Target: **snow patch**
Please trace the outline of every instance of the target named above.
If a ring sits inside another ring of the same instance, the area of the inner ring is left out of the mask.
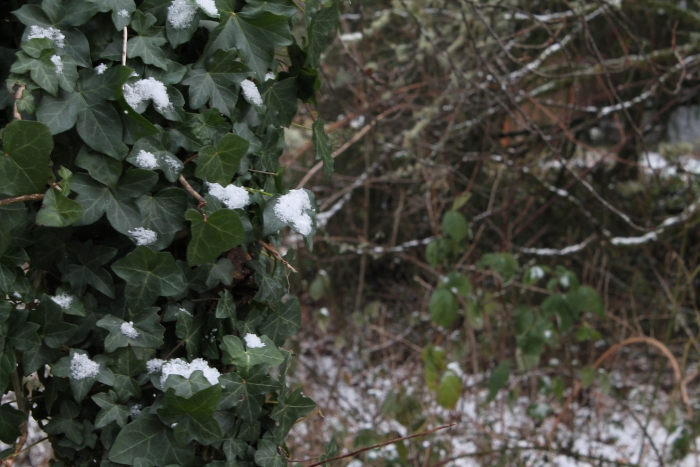
[[[146,366],[148,374],[154,373],[155,372],[160,371],[165,362],[165,360],[155,358],[148,361],[147,360]]]
[[[275,78],[275,74],[273,72],[269,72],[265,75],[264,80],[265,82],[276,79]]]
[[[141,150],[137,155],[136,161],[139,166],[143,168],[150,169],[154,169],[158,167],[158,162],[154,154],[143,150]]]
[[[75,353],[71,359],[70,365],[71,375],[74,380],[82,380],[86,378],[94,378],[99,373],[100,365],[90,359],[87,355],[83,354]]]
[[[134,328],[133,323],[132,321],[128,322],[125,322],[121,324],[120,329],[121,333],[127,337],[131,339],[134,339],[138,337],[140,333]]]
[[[100,63],[99,65],[94,68],[94,69],[98,75],[102,75],[107,69],[107,65],[103,64],[105,63]]]
[[[259,91],[256,85],[250,80],[246,79],[240,83],[243,94],[245,99],[252,104],[258,106],[263,106],[263,101]]]
[[[196,0],[197,5],[208,15],[214,17],[218,17],[220,16],[218,11],[214,0]]]
[[[244,338],[246,345],[248,349],[258,348],[262,348],[266,346],[261,340],[260,337],[254,334],[250,333],[248,333]]]
[[[278,219],[289,224],[298,232],[304,236],[310,235],[312,228],[312,219],[304,210],[312,209],[309,197],[305,190],[301,189],[291,190],[288,194],[280,197],[273,210]]]
[[[141,405],[137,404],[130,408],[130,412],[129,415],[133,418],[135,418],[139,416],[141,412]]]
[[[539,266],[535,266],[530,269],[529,274],[529,278],[532,280],[537,280],[541,279],[545,276],[545,272],[543,268]]]
[[[174,0],[168,8],[168,12],[167,19],[173,28],[178,29],[185,29],[190,26],[196,12],[196,7],[186,0]]]
[[[211,183],[207,182],[206,184],[210,194],[221,201],[223,203],[230,209],[241,209],[250,203],[250,197],[248,193],[244,188],[231,184],[225,187],[217,183]]]
[[[134,239],[137,245],[141,246],[144,245],[151,245],[157,241],[157,233],[149,229],[138,227],[128,232]]]
[[[164,384],[168,376],[173,375],[178,375],[189,378],[194,371],[201,370],[210,384],[217,384],[219,379],[220,373],[217,369],[211,368],[205,360],[198,358],[189,363],[182,359],[178,358],[166,362],[162,366],[161,384]]]
[[[68,309],[73,301],[73,297],[65,293],[63,293],[59,295],[54,297],[51,297],[51,300],[57,304],[62,308],[64,309]]]
[[[58,55],[54,55],[50,58],[51,62],[55,65],[55,74],[60,76],[63,72],[63,62],[60,56]]]
[[[365,115],[360,115],[360,116],[352,120],[351,120],[349,125],[352,129],[356,130],[359,129],[364,126],[366,119]]]
[[[142,79],[131,85],[125,84],[123,88],[125,101],[133,108],[135,108],[145,101],[152,100],[157,110],[162,112],[172,108],[172,104],[167,93],[167,87],[161,82],[152,77],[146,79]]]
[[[35,38],[46,38],[51,39],[58,48],[63,48],[65,45],[65,35],[61,33],[59,29],[51,27],[45,28],[35,25],[30,26],[30,33],[26,39],[29,40]]]
[[[343,34],[340,36],[340,40],[344,42],[354,42],[362,40],[363,36],[363,32],[356,32],[352,33]]]
[[[121,9],[117,14],[118,16],[122,18],[126,18],[130,17],[130,13],[125,9]]]

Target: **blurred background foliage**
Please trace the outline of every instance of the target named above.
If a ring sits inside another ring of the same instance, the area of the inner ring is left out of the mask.
[[[344,462],[371,465],[551,465],[671,465],[697,458],[697,366],[700,358],[698,204],[700,173],[700,2],[693,0],[355,0],[344,2],[338,37],[323,60],[319,113],[333,142],[336,173],[330,181],[313,160],[308,129],[316,117],[309,108],[287,134],[288,150],[282,162],[291,181],[316,193],[321,211],[314,251],[300,251],[291,285],[302,296],[305,324],[294,345],[300,356],[300,382],[313,394],[326,418],[312,417],[298,428],[298,444],[306,453],[324,450],[310,442],[308,434],[331,430],[335,442],[349,450],[450,422],[459,424],[442,436],[404,442]]]

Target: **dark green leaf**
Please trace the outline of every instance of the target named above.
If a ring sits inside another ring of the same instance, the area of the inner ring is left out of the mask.
[[[108,425],[112,422],[116,422],[118,426],[123,427],[125,426],[128,420],[129,410],[126,406],[120,405],[118,402],[116,393],[110,390],[108,393],[99,393],[91,397],[94,402],[101,408],[100,412],[95,416],[95,428],[101,428]]]
[[[329,178],[332,176],[334,168],[334,161],[332,157],[331,145],[327,135],[325,133],[324,124],[323,119],[319,118],[312,124],[312,141],[314,145],[315,160],[322,160],[324,170]]]
[[[277,366],[283,362],[284,358],[275,345],[267,336],[261,335],[262,347],[248,347],[244,348],[243,343],[237,336],[228,335],[223,338],[222,350],[224,351],[223,362],[229,364],[234,364],[246,368],[250,368],[255,365],[262,363],[272,366]]]
[[[261,439],[258,444],[258,448],[255,453],[255,461],[258,466],[265,467],[287,467],[287,460],[283,455],[279,453],[277,444],[267,439]]]
[[[487,399],[488,402],[494,400],[499,390],[503,388],[507,384],[510,373],[511,365],[510,360],[505,360],[500,363],[492,373],[488,385],[489,393]]]
[[[301,316],[298,298],[294,297],[289,299],[284,303],[280,303],[276,305],[274,310],[265,321],[263,325],[260,329],[260,332],[268,336],[276,345],[281,346],[290,337],[299,331],[301,324]]]
[[[245,234],[241,220],[236,212],[228,209],[221,209],[205,219],[195,210],[188,210],[185,215],[186,219],[192,222],[192,238],[187,249],[188,265],[195,266],[216,259],[220,254],[240,244],[245,239]]]
[[[462,389],[462,383],[460,378],[453,371],[448,371],[443,374],[437,391],[437,395],[436,399],[439,405],[448,410],[454,409],[461,395]]]
[[[27,420],[27,414],[24,413],[15,409],[9,404],[0,405],[0,441],[1,441],[7,444],[13,444],[21,434],[20,425]]]
[[[53,140],[49,128],[42,123],[22,120],[14,120],[5,128],[2,139],[4,156],[0,158],[0,178],[3,182],[0,186],[0,192],[12,196],[43,192],[50,174],[49,167],[49,155],[53,149]]]
[[[79,203],[68,198],[61,192],[54,188],[50,188],[46,193],[43,200],[41,208],[37,214],[36,219],[36,224],[49,227],[66,227],[73,224],[78,221],[83,214],[84,210]]]
[[[451,291],[444,289],[437,289],[432,292],[429,302],[429,308],[433,322],[440,326],[447,328],[453,323],[457,315],[458,303],[457,299]]]
[[[314,16],[309,26],[309,41],[307,63],[313,68],[319,68],[321,55],[326,48],[329,42],[329,34],[333,32],[337,26],[340,14],[338,0],[331,0],[331,3],[317,12]]]

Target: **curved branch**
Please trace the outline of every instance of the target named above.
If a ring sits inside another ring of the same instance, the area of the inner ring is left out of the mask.
[[[29,195],[25,195],[4,199],[0,200],[0,207],[8,205],[19,202],[30,201],[36,201],[44,199],[44,194],[31,194]]]

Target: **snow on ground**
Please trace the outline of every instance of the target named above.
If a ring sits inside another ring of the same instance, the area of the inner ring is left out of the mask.
[[[673,443],[681,436],[685,411],[670,394],[662,391],[653,398],[654,386],[646,383],[644,371],[625,376],[617,370],[610,373],[611,386],[622,396],[616,398],[602,393],[595,384],[584,397],[575,402],[554,432],[550,450],[546,448],[550,431],[562,403],[538,393],[509,400],[504,390],[495,401],[486,404],[488,374],[463,376],[463,396],[454,410],[444,410],[435,403],[435,396],[426,391],[420,358],[406,359],[408,363],[386,362],[380,365],[364,364],[358,348],[344,355],[340,350],[330,350],[334,355],[324,355],[312,349],[313,341],[305,347],[301,338],[302,343],[297,374],[306,394],[315,400],[324,418],[312,417],[294,427],[290,442],[296,459],[319,449],[308,444],[314,433],[325,433],[328,439],[335,433],[341,433],[349,439],[341,453],[352,451],[352,439],[362,429],[370,428],[381,434],[397,433],[402,436],[410,434],[408,428],[382,414],[382,405],[391,391],[401,388],[419,397],[424,408],[423,414],[430,422],[428,429],[454,421],[456,427],[424,439],[424,447],[441,440],[453,449],[443,453],[442,459],[458,457],[445,465],[449,467],[481,467],[493,465],[513,465],[571,467],[585,467],[622,465],[700,467],[700,456],[692,453],[679,460],[672,460]],[[510,387],[527,387],[530,380],[511,376]],[[508,451],[510,457],[506,464],[497,463],[502,450]],[[541,422],[532,418],[533,407],[547,417]],[[373,456],[388,456],[392,453],[383,448],[374,451]],[[691,452],[700,453],[700,438],[695,438]],[[359,467],[363,464],[358,458],[352,467]],[[545,370],[537,370],[539,375],[545,375]],[[475,455],[486,452],[491,455]]]

